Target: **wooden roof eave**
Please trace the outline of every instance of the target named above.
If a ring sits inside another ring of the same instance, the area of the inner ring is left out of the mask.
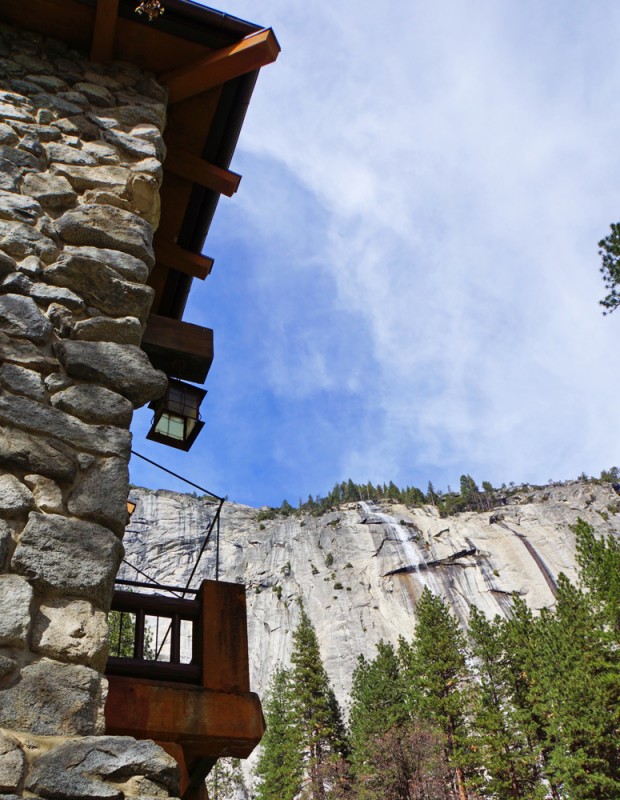
[[[230,198],[237,190],[242,176],[225,169],[221,168],[177,145],[169,144],[165,161],[165,168],[178,176]]]
[[[220,195],[232,196],[239,184],[240,177],[228,169],[258,72],[261,66],[275,60],[280,49],[272,29],[264,29],[244,37],[241,41],[212,52],[159,76],[160,82],[169,88],[169,125],[166,136],[168,155],[164,164],[165,176],[162,208],[161,235],[168,242],[195,253],[200,253]],[[185,274],[172,276],[162,274],[162,267],[175,268],[162,252],[161,264],[155,269],[154,282],[157,293],[155,309],[178,317],[182,315],[192,279],[205,277],[179,266],[178,271]],[[201,152],[184,147],[180,142],[188,127],[185,117],[189,113],[192,118],[195,103],[215,91],[218,97],[217,107]],[[227,98],[233,85],[233,101]],[[157,303],[165,298],[165,310]],[[181,219],[180,208],[185,208]]]

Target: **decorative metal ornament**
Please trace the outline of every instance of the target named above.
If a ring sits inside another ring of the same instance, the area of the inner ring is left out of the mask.
[[[150,22],[151,22],[159,16],[163,14],[165,10],[160,0],[142,0],[135,9],[136,13],[141,14],[146,14]]]

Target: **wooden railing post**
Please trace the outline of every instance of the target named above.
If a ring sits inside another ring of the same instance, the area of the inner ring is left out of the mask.
[[[206,688],[226,692],[245,693],[250,691],[248,651],[247,620],[245,586],[241,584],[217,581],[204,581],[200,589],[199,598],[201,609],[202,685]]]
[[[181,619],[179,615],[175,614],[172,619],[170,624],[171,628],[170,632],[171,636],[170,653],[170,662],[177,664],[181,662]]]
[[[135,630],[135,636],[133,657],[138,660],[142,660],[144,656],[145,619],[145,614],[144,609],[136,609]]]

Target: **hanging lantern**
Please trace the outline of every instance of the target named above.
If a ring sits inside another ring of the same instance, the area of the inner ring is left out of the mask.
[[[154,410],[153,422],[146,438],[169,446],[188,451],[205,423],[200,420],[199,407],[207,392],[203,389],[175,379],[169,379],[167,391],[161,399],[151,403],[149,407]]]

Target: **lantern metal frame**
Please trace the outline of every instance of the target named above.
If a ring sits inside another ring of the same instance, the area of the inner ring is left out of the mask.
[[[206,389],[175,379],[169,378],[167,389],[163,397],[150,403],[149,406],[154,412],[152,423],[146,438],[171,447],[188,452],[204,425],[199,412],[199,408],[207,393]],[[171,432],[176,429],[180,435]]]

